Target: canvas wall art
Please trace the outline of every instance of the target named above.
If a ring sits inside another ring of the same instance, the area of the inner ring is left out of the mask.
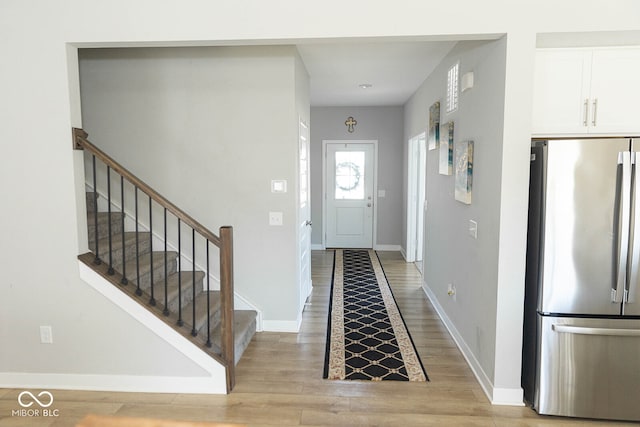
[[[472,196],[473,170],[473,155],[474,141],[462,141],[457,143],[455,149],[455,199],[465,204],[471,204]]]
[[[452,175],[453,170],[454,138],[454,122],[450,120],[450,122],[443,124],[440,131],[441,139],[439,149],[439,173],[445,175]]]
[[[434,150],[438,147],[439,143],[440,135],[440,103],[441,102],[437,101],[430,107],[429,112],[428,142],[428,150]]]

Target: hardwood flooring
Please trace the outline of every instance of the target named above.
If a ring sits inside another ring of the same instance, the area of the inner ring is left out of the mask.
[[[333,254],[329,251],[314,251],[312,255],[313,293],[306,308],[300,333],[257,333],[237,367],[236,387],[230,395],[149,394],[71,391],[52,391],[60,416],[51,418],[11,417],[11,411],[16,408],[18,389],[0,389],[0,426],[73,426],[89,413],[127,417],[145,417],[192,421],[238,423],[253,426],[452,426],[536,426],[631,425],[627,423],[602,422],[539,416],[527,407],[491,406],[461,354],[422,291],[420,274],[413,264],[407,264],[398,252],[378,252],[396,299],[431,381],[425,383],[331,381],[322,379]]]

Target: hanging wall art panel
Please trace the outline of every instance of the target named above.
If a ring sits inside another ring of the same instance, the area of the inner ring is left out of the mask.
[[[471,204],[472,196],[473,170],[473,155],[474,141],[461,141],[456,144],[455,149],[455,199],[465,204]]]
[[[441,138],[439,150],[439,173],[443,175],[452,175],[453,171],[454,130],[454,122],[450,120],[450,122],[443,124],[440,131]]]
[[[440,135],[440,103],[441,102],[437,101],[430,107],[429,112],[428,144],[428,150],[434,150],[438,147],[439,143]]]

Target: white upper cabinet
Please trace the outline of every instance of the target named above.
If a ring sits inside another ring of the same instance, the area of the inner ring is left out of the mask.
[[[574,49],[539,49],[536,54],[536,61],[534,77],[533,134],[537,136],[602,135],[640,135],[640,47],[619,47],[615,48]]]

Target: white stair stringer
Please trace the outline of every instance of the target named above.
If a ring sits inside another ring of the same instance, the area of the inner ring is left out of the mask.
[[[91,384],[90,389],[96,390],[134,392],[183,393],[218,394],[227,394],[225,367],[196,345],[184,337],[137,302],[121,291],[88,266],[79,260],[80,278],[127,313],[202,369],[207,374],[203,376],[128,376],[126,382],[118,383],[111,383]]]

